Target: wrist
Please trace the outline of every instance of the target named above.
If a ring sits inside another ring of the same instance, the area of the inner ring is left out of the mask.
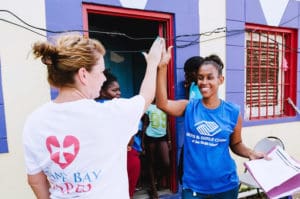
[[[158,64],[159,68],[167,66],[169,64],[164,63],[160,63]]]
[[[253,158],[254,160],[255,152],[253,150],[249,150],[248,157],[248,159],[252,160]]]
[[[167,64],[159,64],[157,68],[159,71],[166,71],[167,69]]]

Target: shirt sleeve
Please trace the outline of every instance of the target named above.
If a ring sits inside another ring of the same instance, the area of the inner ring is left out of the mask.
[[[115,104],[115,108],[119,111],[118,112],[119,121],[117,125],[120,125],[122,132],[121,134],[124,135],[126,140],[135,134],[138,130],[138,124],[143,114],[143,112],[145,104],[145,99],[140,95],[138,95],[128,99],[115,99],[111,102]]]
[[[32,140],[32,136],[30,133],[30,122],[27,121],[25,124],[23,132],[23,145],[25,161],[26,169],[27,174],[32,175],[36,174],[42,171],[41,166],[40,168],[39,164],[36,159],[36,155],[34,152],[34,146],[35,146]]]

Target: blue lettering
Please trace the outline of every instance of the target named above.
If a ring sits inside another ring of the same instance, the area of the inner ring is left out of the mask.
[[[53,172],[55,173],[48,173],[48,177],[52,180],[56,181],[65,182],[66,180],[66,174],[64,173],[59,173]]]
[[[83,182],[87,180],[87,181],[91,182],[91,179],[88,173],[87,173],[84,178],[83,181]]]
[[[92,173],[97,181],[97,178],[98,180],[99,175],[101,172],[101,170],[99,170],[97,174],[94,170]]]
[[[76,172],[78,173],[74,173],[74,180],[75,184],[77,182],[82,182],[82,178],[80,176],[80,172]]]

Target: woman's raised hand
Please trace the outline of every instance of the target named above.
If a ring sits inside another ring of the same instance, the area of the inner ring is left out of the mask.
[[[156,67],[157,67],[160,62],[161,58],[162,58],[162,54],[164,49],[163,48],[165,45],[165,40],[163,38],[159,37],[157,37],[155,41],[153,43],[148,53],[143,52],[143,54],[145,57],[146,61],[148,65],[152,65]]]
[[[173,46],[169,46],[167,50],[166,49],[165,43],[164,43],[162,55],[162,57],[159,63],[158,67],[161,68],[167,66],[169,62],[171,59],[171,53]]]

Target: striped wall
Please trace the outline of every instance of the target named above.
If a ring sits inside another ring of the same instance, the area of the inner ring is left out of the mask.
[[[285,0],[279,1],[275,4],[268,0],[253,0],[249,1],[245,0],[238,1],[232,0],[227,0],[226,5],[226,26],[228,30],[239,29],[245,29],[245,23],[252,23],[271,26],[280,27],[294,28],[299,30],[299,2],[292,0]],[[248,146],[253,147],[258,140],[267,136],[276,136],[282,139],[286,146],[286,150],[297,159],[300,159],[300,151],[297,149],[300,126],[300,116],[298,116],[256,121],[244,121],[243,136],[244,141]],[[245,38],[244,34],[239,34],[232,36],[226,38],[226,72],[227,76],[226,87],[226,99],[241,105],[242,113],[244,109],[244,101],[245,63]],[[299,62],[300,58],[298,53],[298,64],[297,68],[298,74],[297,91],[298,107],[300,102],[299,83]],[[243,167],[242,163],[246,159],[237,158],[240,171],[241,171]],[[298,46],[300,45],[298,36]]]
[[[26,181],[25,167],[23,158],[22,141],[22,128],[27,115],[36,108],[50,99],[50,89],[46,80],[46,70],[40,62],[34,60],[30,53],[32,43],[46,38],[11,23],[27,26],[8,13],[0,12],[0,18],[13,22],[10,23],[0,20],[1,35],[0,40],[0,87],[0,139],[6,136],[9,153],[0,153],[0,182],[1,198],[16,199],[23,198],[30,199],[34,197]],[[222,1],[216,0],[189,0],[183,4],[181,0],[167,0],[163,1],[145,0],[139,0],[139,3],[133,4],[125,0],[86,0],[91,3],[164,12],[174,13],[175,19],[174,25],[175,29],[175,35],[191,34],[209,32],[224,27],[237,29],[245,27],[245,23],[249,22],[268,25],[278,23],[278,20],[270,20],[264,10],[259,0],[241,0],[237,1],[233,0]],[[182,84],[183,78],[183,62],[191,56],[197,55],[206,56],[212,53],[219,54],[224,61],[226,71],[224,84],[220,90],[219,97],[238,103],[243,109],[243,85],[233,84],[229,80],[238,81],[236,73],[243,77],[244,59],[244,34],[229,37],[223,32],[200,37],[200,44],[176,50],[175,55],[174,85],[176,99],[184,96]],[[63,1],[59,0],[43,1],[30,0],[24,1],[11,0],[0,2],[1,10],[8,10],[14,13],[30,24],[40,27],[55,30],[82,29],[81,0]],[[269,135],[280,137],[286,145],[286,150],[296,158],[300,160],[300,152],[297,148],[300,126],[299,116],[286,121],[280,121],[264,124],[246,125],[243,129],[243,140],[249,147],[253,147],[258,140]],[[290,0],[286,6],[279,23],[299,15],[299,2]],[[177,140],[179,147],[182,143],[183,123],[182,118],[176,118]],[[298,63],[297,77],[297,103],[299,108],[300,98],[300,71]],[[285,24],[286,27],[299,28],[299,17]],[[243,170],[244,159],[234,156],[238,164],[239,172]],[[6,146],[0,146],[0,150],[7,151]],[[45,36],[46,32],[38,31]]]

